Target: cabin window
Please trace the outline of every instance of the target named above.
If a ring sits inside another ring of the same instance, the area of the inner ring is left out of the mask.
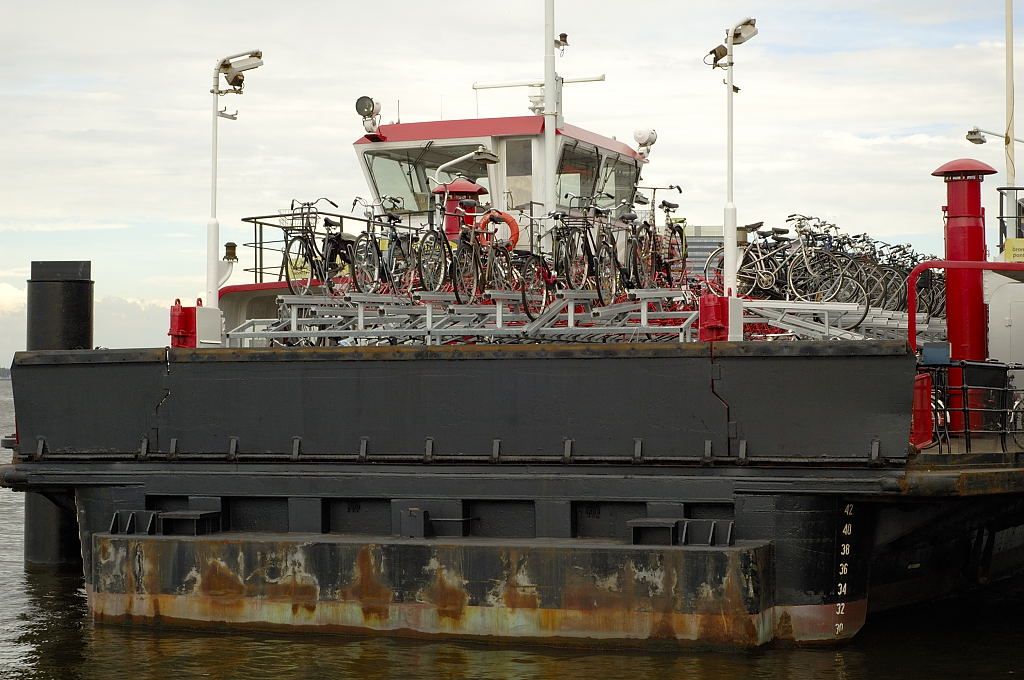
[[[614,154],[607,156],[604,161],[598,192],[613,195],[613,199],[603,198],[598,201],[602,207],[619,207],[624,199],[628,201],[632,199],[638,176],[638,163],[634,160]]]
[[[532,176],[533,172],[532,163],[532,139],[510,139],[505,142],[506,190],[510,196],[509,204],[514,208],[529,212],[530,204],[533,199],[532,190]]]
[[[562,205],[569,205],[569,200],[565,198],[566,193],[571,193],[576,196],[591,197],[594,193],[596,180],[600,166],[600,155],[595,147],[573,140],[566,139],[564,146],[558,172],[558,191],[557,202]],[[573,206],[578,205],[578,201],[573,201]]]
[[[405,211],[424,211],[429,209],[429,197],[434,185],[428,180],[440,165],[477,149],[479,144],[448,146],[438,146],[430,142],[413,147],[376,149],[364,152],[370,175],[378,195],[387,195],[402,198]],[[442,182],[450,181],[460,175],[488,188],[487,165],[469,160],[442,172],[439,178]]]

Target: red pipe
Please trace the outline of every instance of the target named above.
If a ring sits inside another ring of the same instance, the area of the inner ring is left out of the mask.
[[[916,340],[917,332],[916,312],[911,314],[910,310],[916,310],[917,298],[917,281],[921,273],[929,269],[951,269],[974,270],[1003,271],[1024,271],[1024,263],[1002,262],[971,261],[931,260],[920,263],[914,267],[907,278],[908,342],[915,352],[918,348]]]

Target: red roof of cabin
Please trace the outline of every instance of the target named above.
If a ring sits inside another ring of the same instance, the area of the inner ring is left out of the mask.
[[[528,116],[434,121],[381,125],[375,136],[381,139],[370,139],[366,135],[356,140],[355,144],[369,144],[377,141],[396,142],[423,141],[437,139],[449,139],[492,136],[529,136],[542,134],[544,127],[544,116],[526,115]],[[566,123],[556,132],[639,160],[639,154],[626,144]]]

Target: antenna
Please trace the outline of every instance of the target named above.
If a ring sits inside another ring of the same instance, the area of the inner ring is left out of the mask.
[[[396,123],[400,124],[401,123],[400,114],[400,98],[396,100],[396,116],[397,118]]]

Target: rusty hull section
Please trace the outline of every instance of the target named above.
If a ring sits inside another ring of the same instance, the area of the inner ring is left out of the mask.
[[[544,642],[691,643],[754,647],[776,640],[835,640],[831,605],[774,607],[773,547],[765,541],[723,548],[622,546],[606,543],[570,546],[551,541],[530,541],[517,545],[458,540],[444,543],[394,539],[373,543],[330,536],[223,534],[213,537],[93,535],[93,570],[87,591],[95,619],[102,622],[166,624],[191,626],[225,623],[231,626],[471,638],[498,638]],[[841,637],[851,637],[861,625],[850,625]]]

